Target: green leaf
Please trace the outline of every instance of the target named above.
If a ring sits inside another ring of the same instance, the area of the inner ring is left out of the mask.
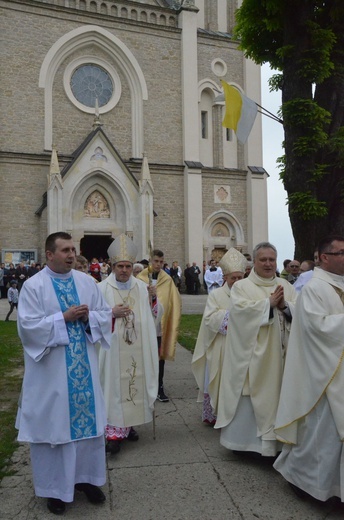
[[[309,220],[318,218],[322,218],[328,214],[328,210],[325,202],[316,200],[316,199],[309,190],[305,192],[295,192],[289,195],[288,200],[290,207],[290,212],[295,214],[299,214],[303,220]]]

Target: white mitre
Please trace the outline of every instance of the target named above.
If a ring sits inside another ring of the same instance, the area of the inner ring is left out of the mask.
[[[244,273],[247,263],[246,258],[238,250],[234,248],[230,248],[226,253],[220,260],[219,265],[222,269],[224,275],[229,274],[233,272],[240,272]]]
[[[107,253],[111,261],[111,265],[121,261],[127,261],[133,263],[136,261],[137,253],[137,248],[133,242],[126,234],[122,233],[121,235],[117,236],[115,240],[111,244],[107,251]]]

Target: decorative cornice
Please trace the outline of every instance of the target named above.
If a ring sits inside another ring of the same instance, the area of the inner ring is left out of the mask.
[[[10,163],[27,164],[39,164],[49,166],[51,158],[51,152],[35,153],[27,153],[6,151],[2,151],[0,154],[0,162],[3,163],[12,162]],[[68,162],[72,159],[72,155],[68,155],[59,155],[59,162],[64,163]]]
[[[24,5],[36,8],[52,9],[58,12],[80,13],[84,16],[94,16],[109,19],[109,18],[123,20],[127,23],[133,23],[142,24],[167,28],[178,28],[178,16],[176,11],[173,7],[156,5],[143,4],[129,0],[122,0],[119,2],[111,0],[72,0],[14,0],[5,3],[8,8],[18,9]],[[93,10],[93,5],[96,5],[96,11]],[[90,4],[92,3],[92,11],[90,8]]]

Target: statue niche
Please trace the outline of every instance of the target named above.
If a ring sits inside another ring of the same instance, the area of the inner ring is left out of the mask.
[[[95,218],[110,218],[110,212],[108,203],[104,196],[97,190],[96,190],[90,194],[87,199],[84,206],[84,217]]]

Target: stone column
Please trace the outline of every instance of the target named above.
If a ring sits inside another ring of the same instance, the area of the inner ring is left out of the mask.
[[[218,31],[218,0],[205,0],[205,20],[206,18],[205,28],[212,31]]]
[[[63,231],[63,221],[62,214],[63,206],[63,185],[58,161],[57,152],[54,144],[52,147],[52,152],[49,175],[48,176],[47,203],[47,227],[48,235],[59,231]]]
[[[141,177],[139,181],[140,190],[139,195],[141,214],[141,249],[138,254],[140,258],[145,258],[150,255],[149,244],[154,245],[153,236],[153,199],[154,191],[151,179],[148,161],[146,154],[144,152],[141,170]]]
[[[199,121],[198,98],[198,78],[197,55],[197,15],[198,9],[190,2],[185,2],[179,14],[178,22],[182,31],[181,36],[181,43],[182,83],[182,97],[183,137],[184,159],[191,161],[199,161]]]
[[[223,153],[224,155],[223,144],[223,138],[222,115],[222,111],[223,103],[220,104],[216,102],[213,106],[213,155],[214,167],[223,168],[224,164],[224,160]]]
[[[258,243],[268,239],[268,215],[267,192],[267,175],[263,167],[262,144],[262,127],[261,114],[258,113],[254,124],[247,142],[243,147],[243,157],[245,166],[248,170],[247,181],[247,220],[248,234],[247,239],[249,252]],[[246,96],[260,104],[261,104],[261,68],[249,59],[244,59],[244,89]]]
[[[247,204],[248,210],[247,214],[248,226],[248,235],[247,239],[248,245],[248,250],[252,251],[255,245],[260,242],[268,240],[268,211],[267,188],[267,173],[263,167],[249,167],[247,175]]]
[[[202,259],[202,229],[203,225],[202,218],[202,176],[199,149],[200,135],[198,96],[197,38],[197,16],[198,10],[192,0],[184,2],[179,14],[179,26],[182,30],[181,37],[182,88],[183,96],[182,102],[183,112],[183,152],[185,164],[184,177],[185,232],[185,262],[195,261],[199,264]]]

